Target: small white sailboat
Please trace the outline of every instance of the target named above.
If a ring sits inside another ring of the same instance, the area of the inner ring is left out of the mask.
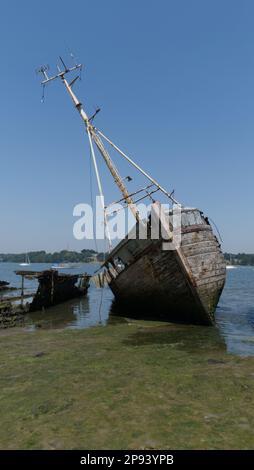
[[[24,263],[20,263],[20,266],[29,266],[31,264],[30,259],[28,253],[26,253],[25,261]]]
[[[79,268],[81,265],[81,263],[77,263],[71,262],[70,263],[66,262],[65,263],[55,264],[54,263],[51,267],[51,269],[72,269]]]
[[[51,269],[55,270],[64,269],[65,267],[63,263],[58,263],[60,264],[53,264],[51,267]]]
[[[233,259],[231,255],[230,257],[230,261],[229,264],[226,265],[226,269],[236,269],[236,267],[233,263]]]

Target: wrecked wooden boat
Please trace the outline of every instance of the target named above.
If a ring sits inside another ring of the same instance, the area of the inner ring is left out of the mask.
[[[22,277],[21,298],[21,303],[24,303],[25,294],[24,293],[24,279],[38,279],[38,288],[36,293],[32,297],[32,302],[26,305],[27,311],[32,312],[48,308],[55,305],[65,302],[65,301],[86,295],[89,285],[90,276],[87,274],[76,274],[74,275],[59,273],[55,270],[46,270],[42,272],[30,271],[16,271],[16,274]]]
[[[214,313],[225,282],[226,272],[225,263],[220,245],[208,220],[199,209],[189,209],[179,204],[174,195],[174,191],[169,192],[127,155],[92,123],[99,109],[89,118],[73,90],[73,86],[78,76],[68,82],[66,77],[69,73],[82,70],[81,63],[68,68],[60,57],[63,69],[58,68],[57,76],[49,77],[45,66],[39,69],[43,76],[42,87],[56,79],[60,79],[68,92],[76,109],[85,125],[90,147],[90,152],[94,166],[101,202],[103,207],[105,231],[109,244],[109,254],[104,265],[109,286],[114,294],[116,299],[122,306],[128,305],[128,317],[136,310],[141,318],[150,311],[157,317],[164,316],[168,320],[209,325],[214,323]],[[133,236],[133,229],[113,250],[110,238],[110,232],[108,226],[108,218],[111,205],[105,206],[100,176],[98,169],[95,151],[97,149],[101,155],[122,195],[118,203],[129,209],[135,220],[136,236]],[[130,192],[125,184],[133,179],[128,176],[122,179],[105,145],[111,148],[134,168],[150,183],[146,186]],[[137,203],[145,199],[151,203],[151,210],[158,214],[157,224],[164,233],[154,238],[152,227],[149,233],[151,215],[145,223],[140,215]],[[177,228],[182,240],[180,245],[174,243],[174,205],[181,209],[181,221]],[[158,211],[158,202],[154,200],[154,193],[161,201],[165,200],[172,205],[172,212]],[[140,237],[140,229],[144,224],[148,227],[148,236],[144,238]],[[172,245],[164,249],[165,239]]]
[[[114,306],[118,312],[129,313],[131,311],[139,317],[141,310],[145,315],[176,321],[207,325],[214,324],[214,315],[225,281],[225,261],[218,241],[214,234],[207,218],[197,209],[182,209],[181,240],[181,245],[178,249],[168,250],[163,250],[164,239],[155,240],[151,239],[144,240],[128,239],[128,236],[110,253],[106,260],[107,278],[109,286],[113,292],[117,301]]]
[[[89,285],[90,277],[87,273],[71,275],[67,274],[60,274],[55,270],[47,270],[39,272],[25,270],[27,271],[16,271],[17,275],[21,276],[21,291],[16,295],[9,296],[5,295],[0,297],[0,328],[5,328],[17,326],[21,324],[25,321],[25,314],[46,309],[53,306],[75,298],[86,296]],[[38,281],[38,288],[36,292],[27,292],[25,288],[25,279]],[[12,288],[19,291],[19,288]]]

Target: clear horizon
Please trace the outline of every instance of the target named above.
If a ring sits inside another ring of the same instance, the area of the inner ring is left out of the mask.
[[[254,253],[253,235],[254,229],[253,211],[254,133],[254,65],[253,48],[254,34],[253,25],[254,3],[248,0],[242,2],[225,0],[210,3],[199,0],[175,2],[160,0],[155,4],[143,1],[122,3],[112,0],[92,4],[87,1],[75,1],[75,14],[71,17],[68,1],[43,2],[43,9],[38,2],[13,0],[2,5],[0,25],[2,78],[0,123],[1,133],[0,149],[1,159],[1,222],[0,253],[20,253],[44,250],[48,252],[58,251],[67,247],[71,250],[96,249],[93,241],[78,241],[73,238],[72,231],[75,220],[72,214],[76,203],[91,203],[90,176],[90,157],[86,134],[70,100],[60,82],[50,84],[45,91],[45,103],[41,104],[40,80],[34,70],[43,64],[50,64],[50,74],[54,74],[59,54],[70,64],[69,51],[74,52],[85,67],[82,74],[82,81],[75,84],[75,91],[91,116],[98,105],[101,109],[94,123],[169,190],[175,189],[175,197],[185,205],[199,208],[217,224],[223,239],[222,250],[231,253]],[[104,164],[98,157],[106,201],[110,202],[120,197]],[[139,186],[141,180],[133,170],[111,154],[123,177],[130,174],[134,178],[128,187],[131,192]],[[97,194],[94,174],[92,180],[92,199]],[[100,252],[104,247],[98,243]]]

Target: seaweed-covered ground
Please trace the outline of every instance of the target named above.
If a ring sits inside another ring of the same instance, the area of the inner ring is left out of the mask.
[[[83,330],[38,330],[32,333],[17,329],[2,331],[0,335],[0,423],[0,449],[245,449],[254,447],[254,358],[241,358],[227,354],[223,342],[215,328],[176,325],[126,320],[122,322]]]

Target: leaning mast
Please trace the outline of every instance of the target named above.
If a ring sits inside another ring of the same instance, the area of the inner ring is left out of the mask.
[[[89,140],[98,185],[101,196],[102,196],[102,188],[95,156],[93,148],[93,142],[94,142],[105,162],[117,185],[123,196],[123,197],[130,208],[136,220],[140,222],[138,211],[124,184],[122,179],[118,171],[112,161],[109,154],[105,148],[102,141],[91,122],[91,118],[89,119],[81,103],[73,91],[72,87],[79,77],[76,77],[69,83],[65,77],[66,74],[73,71],[82,69],[82,64],[78,64],[68,69],[61,58],[60,59],[64,67],[63,72],[58,65],[58,74],[49,78],[44,67],[39,70],[44,76],[45,79],[42,81],[42,85],[44,86],[51,81],[60,78],[72,100],[74,105],[83,121],[85,125]]]
[[[150,181],[157,189],[151,192],[148,196],[154,192],[159,190],[165,194],[173,203],[178,204],[172,193],[170,193],[166,190],[155,180],[122,151],[108,138],[104,134],[94,127],[91,121],[94,118],[98,111],[98,109],[93,116],[89,118],[84,109],[81,103],[73,91],[73,86],[79,77],[78,75],[70,82],[67,81],[66,76],[68,73],[82,70],[82,64],[75,64],[75,66],[68,68],[61,57],[60,58],[61,62],[64,69],[62,71],[58,65],[58,72],[55,76],[49,77],[47,73],[49,66],[43,66],[36,71],[43,75],[44,79],[41,83],[44,89],[46,84],[59,78],[62,82],[71,98],[73,103],[85,125],[86,131],[88,135],[89,143],[97,181],[102,206],[104,213],[104,220],[107,237],[109,241],[110,249],[111,247],[110,235],[107,222],[106,207],[105,207],[101,181],[98,168],[93,143],[95,144],[106,164],[125,201],[130,208],[137,222],[142,223],[136,206],[110,156],[103,143],[102,138],[108,143],[124,158]]]

